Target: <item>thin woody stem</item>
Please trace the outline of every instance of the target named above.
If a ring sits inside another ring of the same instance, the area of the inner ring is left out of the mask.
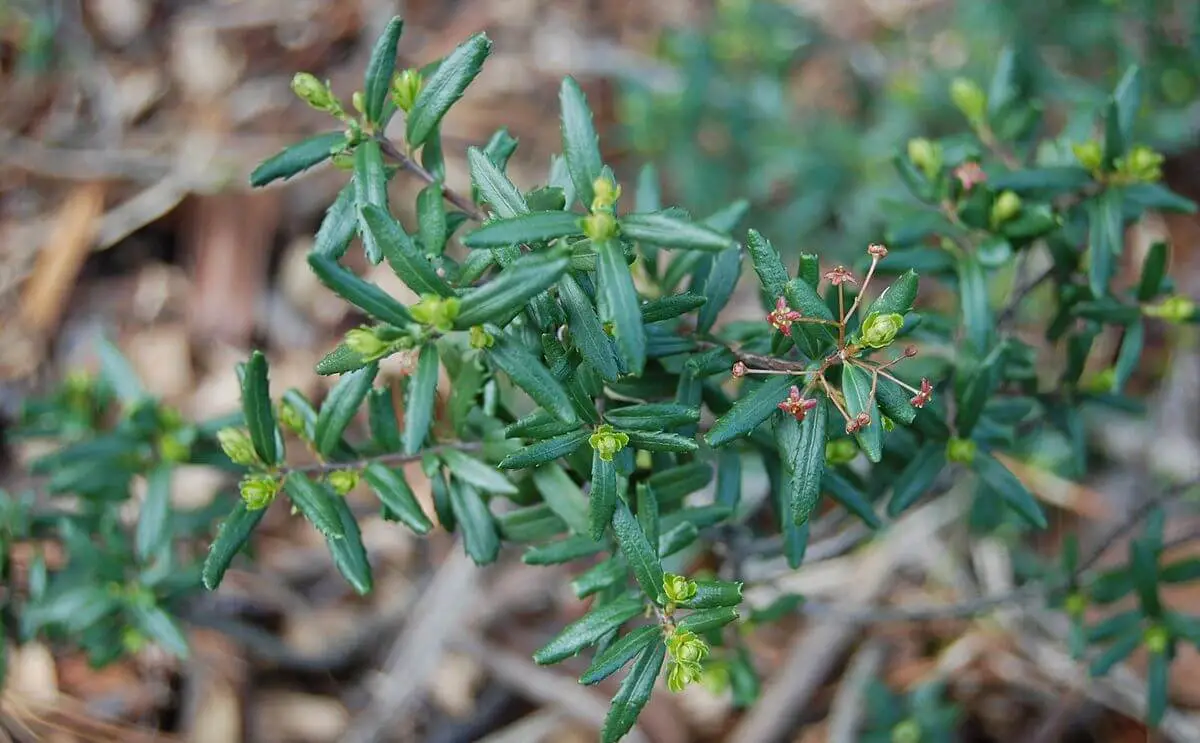
[[[849,424],[852,420],[845,409],[843,407],[838,401],[831,386],[825,378],[821,375],[820,381],[824,388],[827,396],[834,405],[845,420]]]
[[[839,337],[838,342],[839,347],[844,346],[844,338],[847,316],[844,311],[844,290],[843,286],[840,282],[837,286],[838,292],[839,315],[838,330]]]
[[[379,135],[377,139],[384,154],[397,161],[402,168],[409,171],[428,184],[440,183],[439,179],[406,154],[402,152],[389,140]],[[446,200],[464,212],[475,221],[484,222],[488,216],[468,198],[441,182],[442,195]]]
[[[832,320],[827,320],[818,318],[806,317],[801,317],[801,318],[791,321],[795,323],[805,323],[821,325],[826,325],[842,327],[842,323]],[[839,292],[841,291],[841,287],[839,287]]]
[[[920,394],[919,390],[907,384],[884,369],[886,368],[880,367],[877,371],[879,375],[881,375],[905,389],[915,394]]]
[[[465,452],[482,450],[482,442],[448,442],[448,443],[428,448],[421,452],[414,454],[391,453],[345,462],[323,462],[307,465],[278,468],[277,472],[280,477],[293,473],[302,473],[325,474],[342,470],[360,470],[373,463],[379,463],[391,465],[402,464],[421,460],[426,454],[435,454],[452,449]]]
[[[862,286],[849,310],[842,317],[843,324],[852,316],[859,306],[868,288],[880,259],[879,257],[873,255],[871,264],[865,277]]]
[[[746,367],[744,375],[777,375],[798,376],[813,375],[821,373],[820,370],[805,370],[801,371],[787,370],[760,369]]]

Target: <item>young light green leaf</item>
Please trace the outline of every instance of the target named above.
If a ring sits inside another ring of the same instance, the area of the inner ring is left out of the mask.
[[[341,538],[327,538],[327,544],[335,566],[341,575],[346,579],[359,595],[365,595],[371,592],[373,585],[372,573],[359,526],[353,512],[344,498],[336,497],[331,500],[331,505],[338,515],[345,536]]]
[[[645,606],[645,600],[641,596],[623,595],[614,600],[594,608],[582,617],[568,625],[553,639],[534,653],[533,658],[538,665],[548,665],[560,662],[577,654],[585,648],[597,642],[605,635],[642,612]]]
[[[318,531],[328,538],[337,539],[346,536],[340,514],[333,501],[337,497],[325,485],[315,482],[302,472],[293,472],[288,474],[284,482],[284,488],[293,504]]]
[[[561,125],[562,147],[568,172],[576,193],[584,208],[590,210],[594,195],[593,182],[600,177],[603,165],[591,109],[582,90],[574,78],[569,76],[563,79],[560,89]]]
[[[372,462],[363,471],[364,478],[382,504],[399,520],[419,535],[427,533],[432,529],[432,523],[422,509],[402,473],[396,471],[379,462]]]
[[[378,364],[374,363],[362,369],[345,374],[331,390],[321,406],[315,426],[313,443],[317,452],[323,455],[330,455],[340,443],[344,431],[354,417],[370,389],[378,371]]]
[[[668,432],[631,429],[625,432],[629,439],[629,446],[637,449],[654,452],[690,453],[698,450],[698,445],[695,440],[690,437]]]
[[[828,407],[823,397],[818,397],[816,406],[808,411],[800,425],[800,432],[798,444],[793,451],[783,453],[785,466],[790,472],[788,479],[788,494],[793,522],[798,525],[806,523],[818,503],[820,494],[825,462],[826,429],[828,414]]]
[[[617,493],[617,476],[615,462],[602,460],[598,451],[594,451],[592,460],[591,485],[589,496],[589,536],[597,541],[603,538],[605,532],[612,520],[619,499]]]
[[[624,254],[617,240],[612,239],[596,243],[598,284],[604,299],[604,306],[614,326],[614,334],[619,354],[630,374],[639,375],[643,372],[645,364],[647,339],[642,319],[638,296],[630,269],[626,263]]]
[[[485,352],[490,361],[536,402],[564,423],[576,424],[579,420],[569,396],[557,379],[549,372],[539,359],[518,343],[497,330],[492,347]]]
[[[405,416],[403,440],[403,450],[405,454],[412,455],[417,453],[423,445],[431,427],[436,399],[439,364],[437,348],[434,343],[426,343],[421,349],[415,370],[410,378],[405,408]]]
[[[704,283],[703,292],[707,300],[697,315],[697,332],[706,333],[710,331],[717,319],[720,312],[727,304],[736,286],[741,274],[742,260],[742,248],[738,246],[721,251],[714,257],[712,266]]]
[[[988,294],[986,277],[983,267],[973,254],[963,254],[958,261],[958,273],[963,327],[966,340],[974,347],[977,353],[984,353],[990,348],[994,322]]]
[[[1036,528],[1045,529],[1048,524],[1044,513],[1033,495],[1016,476],[1011,473],[1004,465],[989,453],[978,451],[975,456],[972,466],[977,475],[993,490],[1020,516]]]
[[[472,36],[443,59],[433,74],[429,76],[417,97],[407,118],[406,127],[406,141],[412,147],[420,147],[435,130],[446,113],[462,96],[467,87],[479,72],[491,49],[491,42],[485,33],[480,32]]]
[[[242,404],[247,427],[256,452],[263,463],[270,465],[276,464],[283,454],[279,449],[278,432],[269,391],[268,370],[267,360],[261,352],[256,350],[245,364],[242,382]]]
[[[285,148],[256,167],[250,175],[250,185],[256,188],[264,186],[276,180],[290,178],[330,158],[335,147],[345,142],[345,133],[340,130],[317,135]]]
[[[615,511],[612,520],[614,535],[637,581],[646,595],[660,605],[665,601],[663,585],[664,572],[658,557],[656,545],[652,546],[637,520],[623,500],[617,499]]]
[[[605,417],[608,421],[619,428],[630,430],[644,430],[657,431],[699,421],[700,415],[699,408],[672,403],[644,403],[606,410]]]
[[[666,648],[664,642],[660,639],[642,650],[630,671],[623,681],[612,701],[601,732],[601,743],[616,743],[632,729],[642,709],[648,701],[664,661]]]
[[[645,625],[632,630],[617,640],[601,653],[597,654],[589,666],[579,680],[581,684],[592,685],[599,683],[622,668],[637,655],[662,637],[662,629],[656,625]]]
[[[368,139],[359,144],[354,151],[354,169],[355,199],[359,231],[368,261],[372,264],[377,264],[383,256],[382,247],[364,219],[364,209],[368,206],[375,206],[386,213],[388,203],[387,190],[387,179],[383,164],[380,144],[375,139]]]
[[[939,442],[932,442],[923,446],[898,475],[893,484],[892,495],[887,506],[888,517],[896,518],[927,492],[946,465],[945,446]]]
[[[170,539],[171,499],[171,466],[161,462],[146,475],[146,493],[140,509],[135,535],[135,552],[140,559],[145,561]]]
[[[486,284],[463,295],[460,301],[459,312],[455,320],[455,329],[466,330],[473,326],[488,322],[502,327],[523,310],[530,300],[556,283],[569,266],[569,258],[535,254],[520,259],[506,268],[495,278]]]
[[[499,553],[500,541],[496,522],[491,512],[477,490],[467,482],[455,478],[451,480],[449,492],[451,508],[459,528],[463,534],[464,548],[468,556],[478,565],[485,565],[494,562]]]
[[[490,205],[493,211],[502,219],[510,219],[531,212],[525,198],[517,187],[512,183],[504,172],[481,150],[475,147],[469,147],[467,153],[468,163],[473,184],[484,202]]]
[[[777,409],[778,404],[786,398],[789,388],[796,383],[798,378],[784,375],[772,375],[755,389],[738,400],[729,411],[716,420],[704,438],[710,446],[717,447],[751,433]]]
[[[244,501],[239,499],[235,507],[223,521],[210,547],[202,568],[202,580],[206,590],[215,590],[220,584],[224,575],[235,556],[247,542],[255,529],[266,513],[267,509],[249,510]]]
[[[430,261],[420,252],[400,224],[382,209],[373,205],[365,205],[361,213],[366,230],[371,235],[371,242],[377,245],[397,276],[417,294],[432,294],[443,297],[455,297],[455,292],[437,273]]]
[[[549,464],[535,468],[533,475],[534,484],[544,501],[567,525],[576,535],[587,535],[591,532],[588,511],[588,501],[580,488],[560,466]]]
[[[746,245],[747,249],[750,254],[754,268],[762,286],[762,292],[767,297],[773,299],[784,295],[784,288],[789,280],[788,274],[780,255],[768,239],[752,228],[747,234]]]
[[[587,362],[607,381],[616,381],[620,372],[611,339],[605,332],[591,301],[570,273],[565,273],[559,281],[559,298],[568,315],[568,326],[572,343],[579,351]]]
[[[870,374],[856,366],[848,364],[843,366],[842,390],[846,398],[847,409],[852,418],[866,412],[870,419],[869,423],[858,430],[855,434],[856,439],[870,461],[877,463],[882,459],[882,426],[878,408],[871,393],[872,385]]]
[[[462,480],[487,493],[494,494],[512,495],[518,492],[516,487],[502,474],[494,468],[456,449],[444,449],[439,455],[455,478]]]
[[[393,17],[373,47],[364,75],[364,112],[368,122],[375,124],[382,124],[382,118],[396,64],[396,55],[398,43],[403,27],[403,20],[399,17]]]
[[[624,237],[657,246],[682,249],[715,252],[738,247],[738,243],[715,229],[682,219],[666,212],[659,212],[627,215],[619,219],[620,231]]]
[[[580,448],[590,435],[586,429],[578,429],[534,443],[508,454],[497,466],[502,469],[524,469],[548,463],[571,454]]]
[[[366,281],[341,266],[331,257],[312,252],[308,257],[308,261],[317,277],[324,285],[356,307],[373,317],[397,327],[406,327],[413,319],[405,306],[401,304],[377,286]]]

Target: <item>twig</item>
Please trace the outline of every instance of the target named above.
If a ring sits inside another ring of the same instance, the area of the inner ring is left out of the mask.
[[[1002,326],[1010,322],[1021,304],[1034,290],[1053,276],[1056,271],[1056,267],[1052,265],[1046,269],[1036,277],[1014,291],[1012,297],[999,314],[996,321],[997,326]]]
[[[292,467],[282,467],[278,470],[280,475],[286,475],[294,472],[324,474],[341,470],[355,470],[362,469],[373,463],[380,463],[390,465],[402,464],[421,460],[424,456],[450,450],[466,452],[480,451],[483,447],[482,442],[451,442],[427,448],[415,454],[392,453],[374,456],[346,462],[324,462]]]
[[[885,646],[879,638],[872,638],[854,656],[832,702],[829,716],[828,739],[829,743],[853,743],[858,740],[858,730],[864,707],[863,701],[866,687],[877,674],[885,655]]]
[[[428,184],[439,183],[445,199],[476,221],[482,222],[487,219],[487,215],[468,198],[443,183],[426,169],[406,154],[402,152],[389,140],[383,137],[377,137],[381,150],[387,155],[398,162],[401,167],[409,171]]]

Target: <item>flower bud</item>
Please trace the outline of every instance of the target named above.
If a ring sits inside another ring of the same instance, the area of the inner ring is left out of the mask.
[[[1160,180],[1162,176],[1161,166],[1164,160],[1163,156],[1152,149],[1144,146],[1136,146],[1124,157],[1115,162],[1117,172],[1131,180],[1143,182],[1154,182]]]
[[[862,344],[872,348],[881,348],[885,347],[893,342],[897,334],[903,326],[904,320],[903,316],[898,313],[882,314],[874,311],[864,321],[860,333]]]
[[[947,459],[953,462],[970,465],[974,460],[977,449],[976,443],[973,440],[954,437],[947,442]]]
[[[1067,596],[1065,603],[1065,610],[1069,617],[1076,618],[1082,618],[1085,610],[1087,602],[1085,596],[1078,592],[1073,592]]]
[[[329,473],[326,479],[330,487],[339,495],[344,496],[354,489],[358,484],[360,476],[358,472],[353,470],[339,470]]]
[[[870,243],[867,249],[868,254],[875,258],[882,259],[888,255],[888,249],[883,243]]]
[[[591,207],[591,211],[606,211],[611,212],[616,202],[620,197],[621,193],[621,189],[619,185],[615,185],[609,178],[603,176],[596,178],[593,184],[594,195]]]
[[[908,719],[901,722],[892,728],[891,739],[892,743],[920,743],[922,735],[921,727],[918,722],[912,719]]]
[[[291,87],[296,96],[315,109],[339,117],[345,114],[340,102],[332,92],[327,82],[323,82],[310,73],[300,72],[293,77]]]
[[[915,138],[909,140],[907,144],[907,151],[909,159],[931,180],[935,179],[940,172],[942,165],[942,153],[940,145],[925,138]]]
[[[286,401],[281,401],[278,407],[278,418],[280,422],[286,429],[299,436],[303,437],[305,434],[306,427],[304,418],[296,408]]]
[[[617,221],[610,211],[596,210],[583,219],[583,232],[591,239],[596,242],[607,240],[617,234]]]
[[[246,431],[231,427],[221,429],[217,433],[217,439],[222,450],[233,463],[241,465],[250,465],[258,462],[258,456],[254,449],[251,439]]]
[[[440,332],[448,332],[453,329],[453,323],[459,314],[460,300],[456,297],[443,298],[435,295],[422,295],[421,301],[409,309],[413,317],[422,324],[430,326]]]
[[[1188,322],[1196,312],[1196,305],[1190,298],[1180,295],[1175,295],[1166,299],[1158,305],[1145,306],[1142,310],[1145,315],[1162,319],[1176,323]]]
[[[627,434],[617,431],[610,425],[605,424],[598,427],[588,440],[591,447],[598,453],[601,460],[607,462],[612,461],[615,455],[628,444],[629,438]]]
[[[1170,638],[1168,633],[1163,627],[1155,625],[1146,629],[1143,634],[1143,644],[1149,652],[1158,655],[1164,654],[1167,650],[1170,642]]]
[[[365,113],[365,103],[364,96],[362,91],[356,91],[352,94],[352,98],[351,100],[352,106],[358,113],[363,114]]]
[[[248,510],[260,510],[270,505],[279,489],[280,482],[271,476],[265,475],[249,475],[242,479],[239,485],[240,494]]]
[[[182,462],[188,459],[191,451],[191,447],[177,435],[173,433],[169,433],[160,437],[158,444],[158,450],[160,458],[167,462]]]
[[[674,603],[682,603],[692,598],[696,594],[697,586],[695,582],[681,575],[670,573],[664,574],[663,584],[664,592],[668,600]]]
[[[1096,140],[1090,140],[1080,143],[1074,143],[1070,146],[1078,162],[1086,169],[1094,172],[1099,170],[1103,162],[1103,150],[1101,144]]]
[[[950,88],[950,96],[955,106],[960,110],[971,125],[976,126],[984,122],[986,116],[987,100],[986,94],[975,81],[961,77],[956,77],[952,82]]]
[[[746,364],[739,360],[732,366],[731,375],[735,378],[740,378],[745,376],[748,370]]]
[[[1022,205],[1020,197],[1013,191],[1006,190],[999,194],[993,203],[990,216],[991,226],[996,227],[1010,220],[1020,212]]]
[[[352,329],[345,334],[343,341],[348,349],[365,358],[372,359],[383,354],[388,349],[388,344],[379,337],[373,329],[366,326]]]
[[[706,642],[694,632],[687,630],[680,630],[676,629],[667,640],[667,649],[673,659],[680,662],[698,665],[700,661],[708,655],[709,648]]]
[[[667,676],[667,685],[669,690],[674,693],[679,693],[690,684],[700,680],[703,671],[699,664],[674,662],[669,665]]]
[[[827,441],[825,448],[825,461],[828,466],[837,466],[847,464],[855,459],[858,453],[858,448],[854,441],[844,438],[838,438]]]
[[[391,96],[398,109],[406,113],[410,112],[424,84],[423,78],[418,70],[410,68],[396,74],[393,78],[391,92]]]
[[[469,344],[471,348],[478,349],[492,348],[495,338],[483,328],[483,326],[477,325],[471,327],[469,333]]]

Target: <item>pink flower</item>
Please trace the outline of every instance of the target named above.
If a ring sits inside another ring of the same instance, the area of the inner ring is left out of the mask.
[[[870,415],[865,412],[861,412],[852,420],[847,422],[845,429],[847,434],[853,434],[870,425],[871,421]]]
[[[768,313],[767,318],[768,322],[777,330],[790,337],[791,333],[791,325],[802,318],[802,314],[799,312],[790,308],[783,297],[778,297],[776,304],[775,309]]]
[[[910,404],[918,408],[922,408],[925,404],[931,400],[933,390],[932,385],[927,378],[922,378],[920,392],[910,400]]]
[[[954,176],[958,179],[964,190],[969,191],[977,185],[987,181],[987,177],[985,173],[978,163],[973,161],[969,161],[963,163],[954,170]]]
[[[871,243],[868,247],[867,252],[875,258],[881,259],[887,256],[888,250],[886,246],[880,243]]]
[[[846,282],[857,285],[857,281],[851,272],[845,267],[840,265],[824,273],[824,278],[830,282],[833,286],[838,286]]]
[[[778,408],[788,414],[794,416],[797,421],[803,421],[807,412],[817,405],[817,400],[808,398],[803,398],[799,389],[797,386],[791,386],[788,398],[778,404]]]

